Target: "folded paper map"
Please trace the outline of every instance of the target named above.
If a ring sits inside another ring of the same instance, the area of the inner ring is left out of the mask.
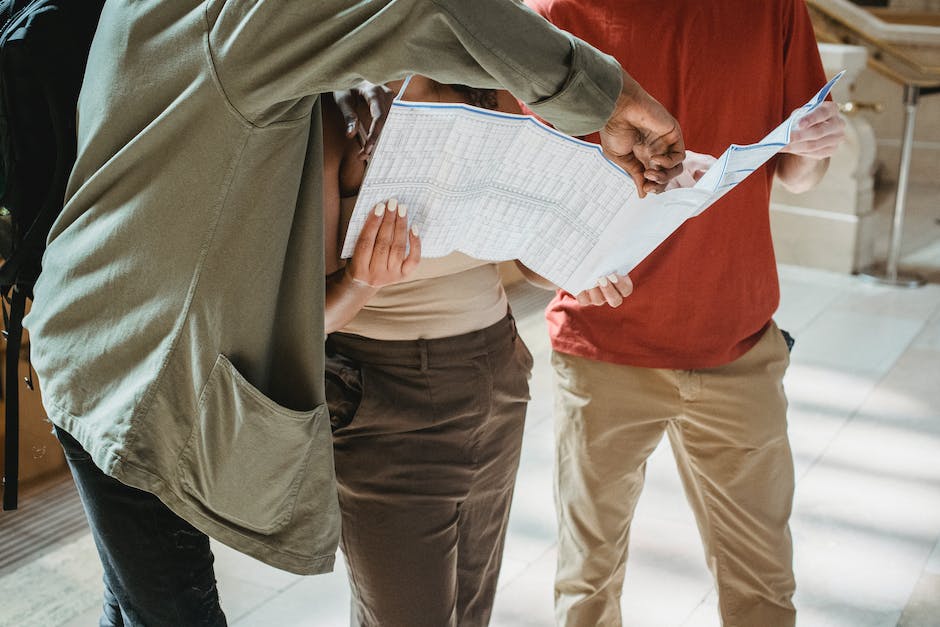
[[[566,136],[529,116],[506,114],[463,105],[395,101],[366,174],[346,236],[342,256],[349,257],[368,213],[376,203],[395,198],[408,207],[409,222],[422,237],[422,257],[433,259],[457,251],[485,261],[517,260],[572,294],[596,285],[596,278],[615,272],[625,275],[672,234],[684,221],[701,213],[787,145],[794,125],[823,102],[840,74],[827,83],[817,95],[755,145],[731,145],[693,187],[675,189],[640,199],[632,177],[604,156],[599,146]]]

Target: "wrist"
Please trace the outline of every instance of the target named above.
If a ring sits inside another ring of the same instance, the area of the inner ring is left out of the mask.
[[[783,153],[776,169],[776,177],[790,193],[803,193],[810,190],[820,181],[827,171],[829,163],[829,157],[820,158],[792,153]]]
[[[637,117],[645,117],[644,113],[649,107],[652,99],[643,87],[623,69],[622,74],[622,87],[610,119],[614,123],[621,123],[628,119],[633,119]]]
[[[378,291],[379,287],[372,285],[361,279],[354,277],[347,264],[340,281],[340,284],[343,290],[349,293],[353,293],[367,295],[371,295]]]

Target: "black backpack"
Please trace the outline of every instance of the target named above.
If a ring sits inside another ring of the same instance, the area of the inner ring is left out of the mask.
[[[104,0],[0,0],[0,258],[0,295],[2,299],[6,342],[6,419],[3,510],[16,509],[17,500],[19,428],[18,419],[19,355],[26,300],[32,297],[32,289],[41,269],[41,261],[50,228],[62,209],[66,185],[76,156],[76,106],[89,50]],[[32,388],[31,375],[26,382]]]

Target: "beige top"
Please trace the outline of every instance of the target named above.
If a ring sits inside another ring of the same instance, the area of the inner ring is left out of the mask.
[[[496,264],[475,259],[458,252],[443,257],[422,259],[409,280],[381,288],[341,331],[380,340],[403,340],[440,338],[463,334],[485,328],[501,320],[508,311],[507,300]],[[357,197],[348,197],[341,200],[341,232],[345,235]]]
[[[78,152],[66,195],[66,205],[51,231],[32,310],[25,321],[49,419],[75,436],[101,470],[124,483],[148,491],[198,529],[269,564],[298,573],[317,573],[332,568],[340,522],[323,380],[324,284],[320,92],[351,86],[362,78],[383,83],[413,72],[441,81],[507,88],[543,116],[572,134],[588,133],[604,125],[622,86],[617,62],[556,29],[517,2],[498,0],[178,0],[169,1],[107,0],[91,48],[78,107]]]

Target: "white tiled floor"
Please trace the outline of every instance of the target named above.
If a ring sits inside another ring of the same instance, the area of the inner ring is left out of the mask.
[[[802,627],[940,626],[940,284],[910,291],[875,287],[853,278],[782,266],[782,303],[776,320],[798,338],[786,384],[791,403],[790,428],[798,479],[792,526],[799,591],[796,599]],[[649,463],[647,485],[637,513],[623,602],[626,624],[640,627],[717,626],[716,601],[702,555],[695,525],[684,499],[667,442],[663,442]],[[551,481],[552,437],[549,350],[541,317],[537,312],[520,320],[520,329],[536,359],[532,399],[493,625],[497,627],[551,626],[552,579],[555,556]],[[225,609],[234,627],[303,626],[339,627],[347,624],[348,594],[342,563],[332,575],[302,578],[275,570],[216,544],[218,576]],[[53,554],[0,579],[0,598],[14,592],[19,606],[35,608],[32,625],[94,625],[99,568],[88,536],[62,549],[64,558]],[[73,616],[44,612],[50,585],[75,597]],[[67,568],[44,586],[23,585],[24,581],[42,581],[43,571],[61,559]],[[7,615],[0,604],[0,626]]]

